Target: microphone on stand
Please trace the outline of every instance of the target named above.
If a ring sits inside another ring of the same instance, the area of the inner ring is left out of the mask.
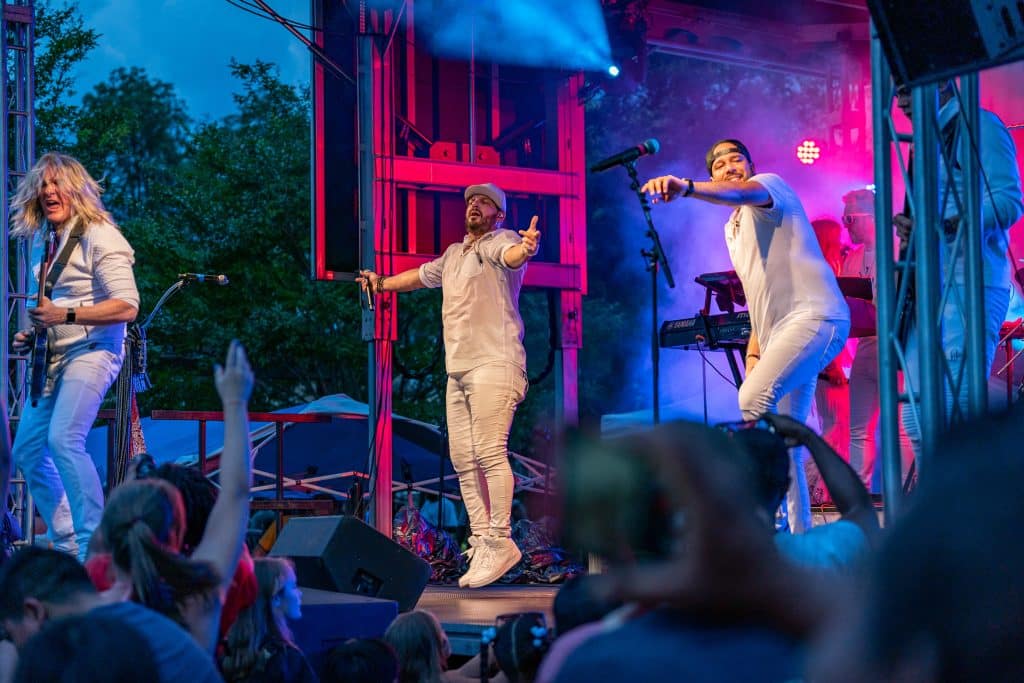
[[[602,172],[613,167],[629,163],[643,156],[657,153],[660,148],[660,144],[657,139],[651,138],[634,147],[628,149],[608,157],[592,165],[589,170],[592,173]]]
[[[227,276],[222,274],[180,273],[178,278],[187,282],[194,282],[214,284],[221,286],[228,285],[230,282]]]

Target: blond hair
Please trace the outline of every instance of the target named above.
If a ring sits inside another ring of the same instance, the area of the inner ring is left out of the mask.
[[[68,155],[56,152],[50,152],[43,155],[22,179],[11,202],[12,229],[9,236],[16,238],[27,238],[32,236],[45,220],[40,198],[43,188],[44,179],[48,170],[70,205],[72,219],[76,219],[86,226],[96,222],[106,222],[117,227],[112,217],[101,201],[102,188],[79,161]]]

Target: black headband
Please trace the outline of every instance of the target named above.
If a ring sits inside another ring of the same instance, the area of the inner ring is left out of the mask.
[[[712,163],[719,158],[727,154],[735,153],[739,153],[746,157],[746,153],[741,149],[737,147],[733,147],[722,150],[711,156],[710,160]]]
[[[714,161],[718,158],[727,154],[738,153],[744,156],[749,163],[753,164],[752,158],[746,146],[738,140],[734,139],[724,139],[718,141],[711,147],[706,156],[706,167],[710,176]],[[714,154],[715,148],[727,143],[729,147]]]

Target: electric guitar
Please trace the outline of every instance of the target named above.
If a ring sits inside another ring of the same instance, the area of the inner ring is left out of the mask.
[[[37,325],[34,329],[33,340],[30,361],[31,372],[30,377],[30,398],[32,406],[36,406],[42,394],[45,383],[48,360],[48,333],[45,327]],[[50,256],[54,235],[51,230],[47,235],[44,245],[39,268],[38,281],[37,306],[41,304],[46,294],[46,282],[50,264]]]

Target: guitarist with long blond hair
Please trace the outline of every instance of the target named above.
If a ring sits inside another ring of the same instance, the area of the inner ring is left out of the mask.
[[[103,494],[99,476],[85,446],[86,436],[96,418],[103,397],[115,379],[123,361],[126,324],[136,318],[140,301],[133,273],[134,252],[101,202],[101,187],[76,158],[53,152],[43,155],[22,180],[11,203],[12,237],[41,242],[45,232],[54,231],[53,250],[40,261],[45,265],[44,290],[28,313],[33,327],[14,334],[13,349],[24,354],[33,344],[36,329],[46,331],[45,362],[38,364],[45,373],[36,396],[25,402],[13,448],[13,464],[21,468],[54,547],[84,558],[91,535],[100,522],[103,509]],[[11,462],[0,462],[0,500],[7,501]]]

